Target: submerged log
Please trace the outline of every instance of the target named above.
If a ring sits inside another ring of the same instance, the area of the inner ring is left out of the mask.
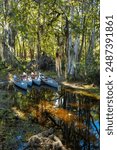
[[[58,137],[54,135],[54,130],[55,129],[51,128],[50,129],[38,134],[33,136],[30,138],[28,144],[29,142],[28,146],[29,150],[31,147],[31,149],[35,148],[36,149],[47,150],[51,150],[49,149],[54,150],[66,150],[66,149],[59,138]]]

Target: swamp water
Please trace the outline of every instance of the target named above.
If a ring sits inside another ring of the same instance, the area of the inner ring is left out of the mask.
[[[93,98],[76,93],[71,90],[64,88],[59,92],[54,89],[47,87],[41,86],[43,87],[35,87],[30,88],[27,92],[16,89],[11,92],[7,93],[5,92],[1,92],[0,101],[0,141],[1,145],[0,149],[7,150],[23,150],[27,143],[27,140],[33,135],[43,131],[52,127],[55,128],[55,134],[60,134],[61,139],[63,144],[72,149],[70,150],[99,150],[100,141],[99,136],[100,129],[99,120],[100,116],[99,115],[100,110],[99,105],[99,100],[93,99]]]

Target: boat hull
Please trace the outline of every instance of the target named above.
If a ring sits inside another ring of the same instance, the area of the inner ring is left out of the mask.
[[[58,89],[58,85],[59,86],[57,82],[53,79],[49,78],[45,79],[42,79],[42,82],[47,85]]]
[[[41,84],[41,79],[39,78],[35,79],[33,79],[33,83],[36,85],[40,86]]]
[[[27,81],[28,86],[32,87],[30,86],[32,86],[32,81]]]
[[[24,90],[27,90],[27,83],[26,83],[23,81],[14,81],[14,85]]]
[[[32,85],[32,80],[25,80],[23,81],[27,83],[27,86],[31,87]]]

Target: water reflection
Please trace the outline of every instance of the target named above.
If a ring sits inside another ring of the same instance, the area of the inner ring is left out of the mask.
[[[70,146],[73,150],[98,150],[100,141],[99,140],[99,132],[100,128],[99,121],[99,101],[96,100],[88,96],[84,96],[74,92],[63,89],[62,90],[61,92],[58,92],[54,89],[45,86],[39,87],[34,86],[33,88],[28,91],[24,94],[17,90],[14,95],[15,104],[14,102],[15,108],[12,109],[19,115],[18,112],[22,111],[27,114],[33,115],[32,116],[38,120],[40,124],[46,124],[47,119],[46,118],[46,117],[50,117],[50,119],[53,119],[55,124],[61,127],[63,134],[64,138],[64,142],[65,144]],[[44,117],[43,115],[45,115],[45,119]]]
[[[81,123],[87,127],[83,129],[78,127],[77,129],[75,128],[73,128],[76,123],[76,121],[72,124],[75,124],[70,126],[70,127],[65,125],[65,136],[68,135],[67,137],[66,137],[68,141],[72,141],[74,144],[73,150],[74,149],[76,149],[76,147],[80,149],[99,149],[99,101],[93,99],[88,97],[84,97],[74,93],[72,94],[71,92],[65,91],[64,98],[64,103],[63,107],[68,110],[74,112],[74,114],[76,114],[79,119],[79,122],[83,122]],[[71,133],[70,129],[71,127],[72,131]],[[66,129],[67,127],[67,131]]]

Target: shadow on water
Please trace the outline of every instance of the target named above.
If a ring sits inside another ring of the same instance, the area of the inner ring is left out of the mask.
[[[55,126],[59,127],[62,131],[64,144],[74,150],[99,150],[100,140],[100,122],[99,117],[100,119],[99,112],[100,112],[99,101],[89,97],[83,96],[79,94],[70,92],[65,89],[63,89],[59,92],[55,89],[53,89],[47,86],[42,86],[40,87],[34,86],[26,92],[20,90],[15,88],[15,91],[13,96],[15,101],[14,104],[13,111],[19,115],[20,114],[23,119],[24,119],[26,115],[32,118],[37,121],[41,125],[46,125],[48,117],[51,120]],[[21,110],[21,115],[20,113]]]

